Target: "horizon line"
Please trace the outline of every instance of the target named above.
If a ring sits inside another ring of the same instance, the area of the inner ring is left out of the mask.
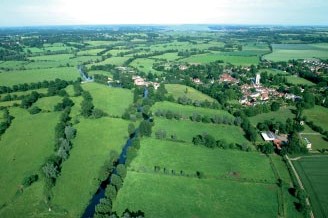
[[[20,25],[0,25],[0,28],[23,28],[44,27],[62,27],[93,26],[188,26],[186,25],[193,26],[208,26],[212,25],[223,26],[256,26],[285,27],[328,27],[328,24],[274,24],[264,24],[266,23],[260,24],[261,23],[256,24],[234,23],[230,24],[224,23],[164,23],[160,24],[150,23],[118,23],[112,24],[42,24]]]

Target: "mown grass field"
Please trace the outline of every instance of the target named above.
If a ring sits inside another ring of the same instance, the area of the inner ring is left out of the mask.
[[[130,171],[125,179],[123,187],[119,192],[113,207],[120,215],[127,208],[131,211],[135,211],[140,210],[144,212],[146,217],[276,217],[277,212],[276,185],[258,184],[233,182],[211,179],[201,179],[178,176],[172,176],[157,174],[138,173]]]
[[[285,108],[280,108],[280,110],[276,111],[273,112],[273,111],[266,113],[259,114],[255,116],[249,118],[250,122],[255,126],[259,123],[268,120],[285,123],[288,118],[292,119],[296,116],[292,113],[291,109],[293,109],[292,107],[289,107]]]
[[[42,69],[26,70],[20,70],[0,73],[0,85],[5,86],[11,86],[16,84],[29,83],[42,81],[46,80],[51,81],[49,80],[54,80],[57,78],[64,80],[75,80],[79,77],[79,73],[75,67],[63,67],[61,68]]]
[[[126,60],[127,61],[130,58],[128,57],[111,57],[104,60],[105,61],[100,61],[100,62],[88,65],[86,66],[90,67],[92,65],[103,65],[110,64],[120,66],[122,66]]]
[[[128,173],[123,186],[113,204],[113,208],[119,215],[127,208],[131,211],[142,210],[146,217],[256,217],[275,217],[278,211],[277,188],[273,173],[270,167],[268,158],[255,152],[243,152],[230,150],[210,149],[189,144],[169,141],[162,141],[149,138],[142,140],[140,149],[137,156],[128,169]],[[199,179],[194,176],[196,171],[204,172],[204,179]],[[161,172],[154,172],[154,166],[161,166]],[[265,180],[268,182],[258,183],[253,181]],[[180,170],[184,170],[184,176],[179,175]],[[164,167],[168,170],[166,174],[162,171]],[[170,173],[172,169],[176,171],[176,175]],[[247,182],[240,178],[248,178]],[[252,197],[256,193],[257,198]]]
[[[287,61],[292,59],[296,59],[317,58],[321,58],[325,59],[328,58],[328,44],[326,43],[322,43],[320,44],[274,44],[272,45],[273,51],[273,53],[264,56],[265,59],[273,61]]]
[[[84,90],[89,91],[93,98],[93,103],[95,107],[102,110],[110,115],[119,116],[123,114],[125,109],[133,102],[133,94],[130,90],[126,89],[118,88],[111,88],[107,86],[101,84],[93,83],[87,83],[82,86]]]
[[[307,118],[307,120],[312,121],[315,125],[319,126],[325,130],[328,131],[328,109],[324,107],[315,105],[314,108],[308,109],[309,110],[304,110],[304,116],[308,117]]]
[[[93,71],[88,71],[88,75],[90,76],[94,76],[96,74],[104,75],[112,78],[113,76],[111,72],[99,70],[91,70]]]
[[[39,100],[32,105],[40,108],[41,110],[46,111],[54,111],[54,106],[61,102],[62,102],[62,97],[58,96],[53,96],[49,97],[45,97],[38,99]]]
[[[157,130],[165,130],[169,139],[172,135],[176,135],[177,140],[182,140],[188,142],[192,142],[193,137],[197,135],[206,133],[211,135],[217,140],[224,140],[228,143],[249,144],[248,140],[244,137],[244,133],[241,128],[233,125],[225,125],[209,124],[198,122],[194,122],[187,120],[170,120],[163,118],[156,118],[155,123],[153,130],[154,137]]]
[[[315,217],[328,217],[328,187],[326,183],[328,180],[328,156],[312,156],[310,157],[303,157],[297,161],[293,161],[295,167],[299,175],[306,190],[310,197],[311,204]]]
[[[160,140],[149,138],[141,140],[141,148],[138,152],[138,156],[133,161],[130,167],[131,170],[150,173],[154,173],[154,166],[160,166],[162,170],[165,168],[169,170],[174,170],[178,175],[182,169],[185,174],[195,175],[196,171],[199,171],[204,173],[205,178],[211,178],[216,179],[220,178],[235,179],[237,180],[243,178],[250,180],[265,180],[274,184],[275,179],[269,163],[269,159],[265,156],[257,152],[246,152],[234,150],[211,149],[201,146],[196,146],[190,143],[181,143],[164,140]],[[231,175],[233,172],[238,173],[237,178]]]
[[[77,129],[77,135],[73,142],[73,147],[69,159],[63,163],[61,175],[57,179],[56,185],[53,189],[53,203],[55,213],[64,213],[60,216],[71,217],[81,217],[81,216],[89,201],[98,188],[99,184],[98,177],[99,179],[100,168],[104,165],[106,160],[109,160],[109,155],[112,150],[120,153],[121,149],[125,143],[128,134],[127,131],[128,122],[121,119],[108,118],[92,119],[94,120],[81,118],[80,123],[75,126]]]
[[[197,107],[189,105],[183,105],[171,102],[165,101],[163,102],[156,102],[152,107],[152,112],[154,113],[159,110],[169,110],[173,112],[181,114],[183,118],[187,119],[194,114],[199,114],[203,116],[213,117],[216,116],[223,116],[229,118],[235,118],[230,114],[226,111],[222,110],[205,108]]]
[[[310,81],[300,77],[294,76],[288,76],[287,78],[287,82],[288,82],[295,85],[316,85]]]
[[[199,101],[203,101],[207,100],[211,102],[215,101],[214,99],[194,89],[194,88],[179,84],[165,84],[165,87],[168,93],[167,95],[171,95],[176,99],[178,99],[180,97],[186,96],[186,97],[191,99],[194,101],[198,100]]]
[[[130,63],[130,66],[137,68],[138,70],[148,74],[150,72],[154,74],[160,73],[160,72],[153,69],[153,65],[156,61],[153,59],[143,58],[140,58],[136,59]]]
[[[40,170],[46,159],[53,153],[54,147],[54,130],[59,118],[59,113],[40,113],[35,115],[31,115],[25,110],[18,108],[12,108],[9,113],[15,117],[10,127],[1,138],[0,143],[0,177],[0,188],[1,192],[0,199],[1,208],[4,204],[8,204],[0,212],[0,217],[14,217],[12,216],[4,216],[4,214],[10,214],[19,217],[33,216],[31,213],[36,210],[35,206],[39,204],[43,199],[43,195],[41,189],[43,181]],[[34,174],[39,174],[40,178],[40,182],[36,183],[37,188],[33,185],[20,194],[19,190],[20,184],[22,184],[24,178]],[[24,199],[32,199],[29,203],[25,202]]]
[[[183,62],[194,63],[199,63],[203,64],[204,63],[208,63],[220,60],[225,62],[225,64],[230,63],[234,65],[242,65],[242,66],[255,64],[253,65],[255,65],[259,63],[259,57],[255,55],[250,56],[242,55],[237,55],[233,53],[230,53],[230,55],[228,55],[224,53],[208,53],[206,54],[194,55],[184,59],[179,60]]]

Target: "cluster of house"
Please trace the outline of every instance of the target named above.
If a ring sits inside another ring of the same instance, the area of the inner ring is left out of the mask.
[[[275,147],[279,150],[280,150],[282,146],[288,142],[288,138],[287,134],[280,134],[280,135],[276,133],[276,134],[270,131],[265,131],[267,132],[261,132],[261,135],[264,141],[268,142],[272,142]],[[312,144],[307,138],[303,138],[304,144],[305,142],[306,147],[308,150],[312,150]]]
[[[152,85],[156,91],[160,85],[159,83],[155,82],[151,82],[147,81],[143,78],[139,76],[132,76],[132,80],[133,80],[135,85],[138,86],[144,86],[149,87],[147,86]]]
[[[249,84],[245,84],[241,86],[241,91],[243,95],[242,99],[239,100],[240,103],[246,105],[251,106],[257,104],[258,101],[268,101],[270,98],[275,97],[283,97],[284,95],[285,94],[279,92],[275,89],[273,88],[263,87],[260,83],[260,74],[257,74],[254,83],[250,85]]]
[[[303,63],[307,64],[312,72],[318,74],[320,74],[319,70],[324,68],[328,69],[328,64],[326,63],[324,63],[318,59],[313,58],[311,59],[307,59],[303,60]]]

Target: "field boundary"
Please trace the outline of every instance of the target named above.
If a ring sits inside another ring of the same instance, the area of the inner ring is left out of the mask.
[[[289,165],[290,165],[294,175],[298,183],[298,184],[302,190],[305,190],[301,180],[291,160],[288,156],[289,155],[285,155],[286,158]],[[311,207],[311,206],[308,196],[306,199],[306,204]],[[314,215],[312,209],[311,209],[310,214],[311,218],[314,218]]]

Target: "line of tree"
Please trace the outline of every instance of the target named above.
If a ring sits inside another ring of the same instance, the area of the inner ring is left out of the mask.
[[[0,136],[5,133],[6,130],[10,127],[11,123],[14,118],[14,117],[9,114],[9,110],[6,108],[2,108],[3,114],[3,120],[5,121],[0,122]]]
[[[48,202],[51,198],[51,189],[55,184],[56,180],[60,173],[61,169],[62,163],[69,158],[69,154],[72,147],[72,140],[76,135],[76,129],[72,127],[72,125],[70,122],[71,118],[69,115],[71,110],[71,106],[67,106],[63,111],[61,115],[60,120],[57,124],[55,128],[55,155],[50,156],[42,168],[42,171],[45,176],[46,180],[45,192],[47,196]]]
[[[212,135],[205,133],[203,134],[199,134],[193,137],[192,142],[195,145],[200,145],[204,146],[208,148],[212,148],[231,149],[237,149],[243,151],[251,151],[251,147],[246,144],[228,143],[223,139],[219,140],[215,140],[215,139]]]
[[[100,118],[104,116],[107,116],[107,114],[101,110],[94,107],[92,100],[93,100],[91,94],[87,91],[83,91],[82,95],[83,99],[83,100],[81,103],[81,115],[85,117],[86,118],[96,118],[94,119]]]
[[[19,84],[11,86],[13,87],[5,86],[0,86],[0,94],[10,93],[14,92],[21,91],[33,90],[43,88],[49,88],[51,85],[54,89],[57,88],[59,87],[57,86],[63,86],[64,83],[66,88],[67,84],[68,85],[73,83],[73,81],[68,81],[57,79],[56,79],[52,81],[47,81],[45,80],[41,82],[33,82],[29,84],[27,83]]]

